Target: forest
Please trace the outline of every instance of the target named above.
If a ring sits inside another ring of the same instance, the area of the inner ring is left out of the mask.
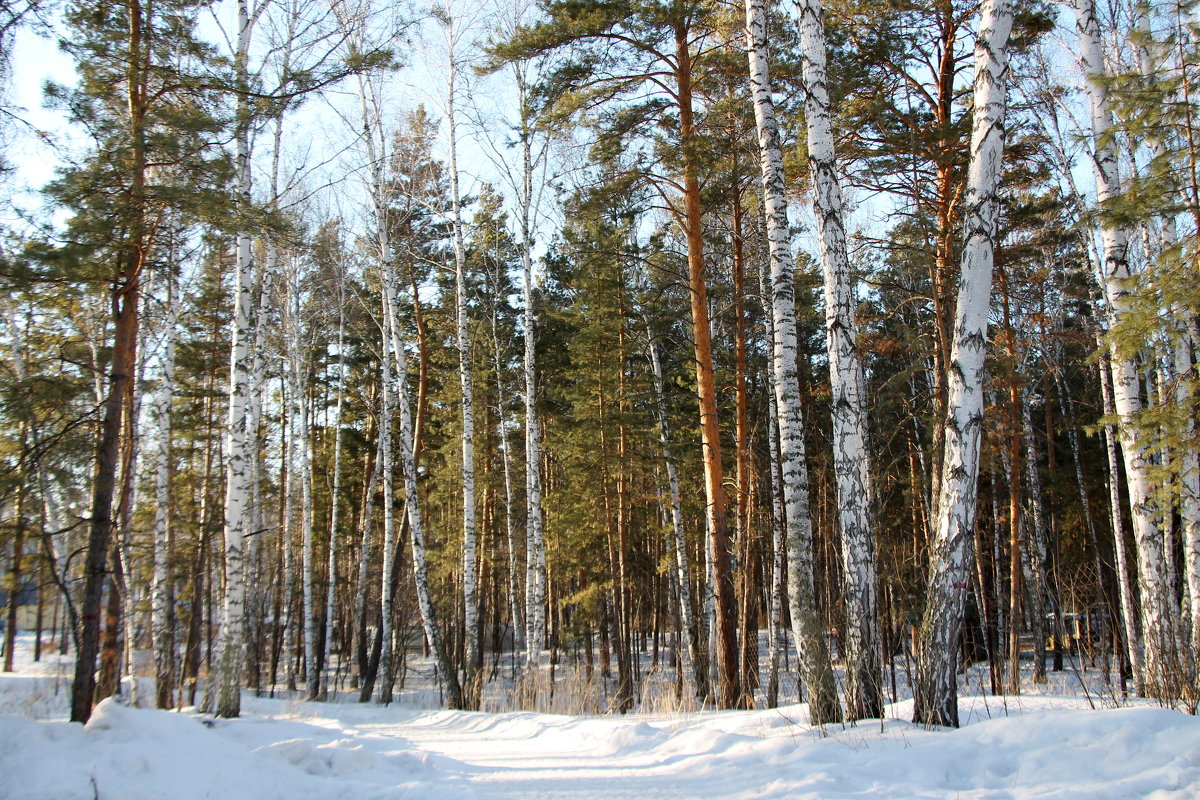
[[[1195,713],[1200,700],[1200,439],[1196,433],[1200,203],[1200,19],[1192,0],[793,0],[565,0],[405,3],[376,0],[5,0],[0,3],[0,154],[7,211],[0,223],[0,566],[4,592],[4,670],[12,671],[19,630],[33,631],[33,659],[64,653],[73,661],[70,720],[85,723],[103,697],[134,692],[137,703],[238,717],[247,694],[390,704],[417,661],[428,664],[447,709],[544,709],[556,690],[595,699],[577,709],[623,713],[664,703],[719,709],[771,708],[803,699],[815,725],[874,718],[907,693],[915,723],[958,727],[962,682],[977,673],[991,695],[1034,693],[1063,668],[1097,671],[1112,691]],[[38,116],[12,100],[17,87],[40,80],[39,49],[71,63],[72,73],[47,76]]]

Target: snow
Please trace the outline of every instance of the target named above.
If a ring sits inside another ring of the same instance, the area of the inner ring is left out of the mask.
[[[823,798],[977,798],[981,800],[1037,798],[1192,800],[1200,797],[1200,719],[1148,704],[1092,709],[1086,697],[1048,694],[1005,698],[963,697],[961,730],[925,730],[906,721],[912,701],[891,704],[887,720],[821,729],[808,726],[804,704],[756,711],[573,716],[528,712],[470,713],[343,702],[323,704],[244,696],[243,718],[217,721],[189,710],[181,713],[131,708],[110,699],[100,704],[86,727],[65,722],[71,665],[50,658],[35,666],[24,659],[15,675],[0,675],[0,798],[18,800],[262,799],[315,800],[406,798]]]

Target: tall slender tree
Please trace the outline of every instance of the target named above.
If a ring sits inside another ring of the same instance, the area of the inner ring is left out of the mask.
[[[771,267],[770,279],[773,383],[778,420],[788,560],[788,592],[792,622],[805,685],[809,692],[809,716],[814,725],[840,721],[841,717],[828,649],[817,613],[813,563],[814,549],[797,359],[796,315],[794,289],[795,266],[790,246],[782,155],[772,99],[772,87],[769,70],[766,6],[762,0],[746,0],[747,40],[759,146]]]
[[[918,639],[918,666],[914,686],[914,722],[958,727],[957,680],[958,647],[971,568],[983,410],[983,385],[989,303],[998,213],[998,191],[1005,140],[1006,91],[1009,73],[1007,46],[1014,18],[1006,0],[984,0],[975,53],[975,73],[971,155],[965,213],[967,223],[949,374],[949,406],[944,424],[946,446],[936,510],[936,528],[932,544],[927,594]]]

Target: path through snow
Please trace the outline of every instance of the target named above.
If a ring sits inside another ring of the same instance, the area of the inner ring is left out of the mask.
[[[764,711],[627,716],[565,716],[531,713],[468,713],[344,703],[320,704],[246,697],[243,719],[213,720],[195,714],[133,709],[106,700],[86,727],[66,723],[66,674],[0,676],[0,800],[356,800],[508,798],[615,799],[692,798],[696,800],[873,798],[893,800],[924,798],[1130,800],[1197,800],[1200,796],[1200,719],[1147,705],[1095,711],[1079,697],[963,698],[964,729],[928,731],[909,724],[910,703],[891,705],[888,721],[819,730],[808,727],[802,704]]]

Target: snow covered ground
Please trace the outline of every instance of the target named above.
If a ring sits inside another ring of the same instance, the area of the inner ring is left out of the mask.
[[[808,725],[803,704],[773,710],[600,716],[567,716],[526,712],[470,713],[341,702],[320,704],[247,696],[241,720],[212,720],[201,715],[136,709],[105,700],[86,727],[65,723],[70,670],[51,660],[36,666],[23,659],[17,675],[0,675],[0,797],[24,800],[189,800],[203,798],[274,800],[370,800],[388,798],[930,798],[1044,798],[1188,800],[1200,799],[1200,719],[1150,705],[1094,709],[1080,696],[969,697],[963,700],[964,727],[959,731],[925,730],[907,723],[911,702],[892,704],[887,721],[816,729]]]

